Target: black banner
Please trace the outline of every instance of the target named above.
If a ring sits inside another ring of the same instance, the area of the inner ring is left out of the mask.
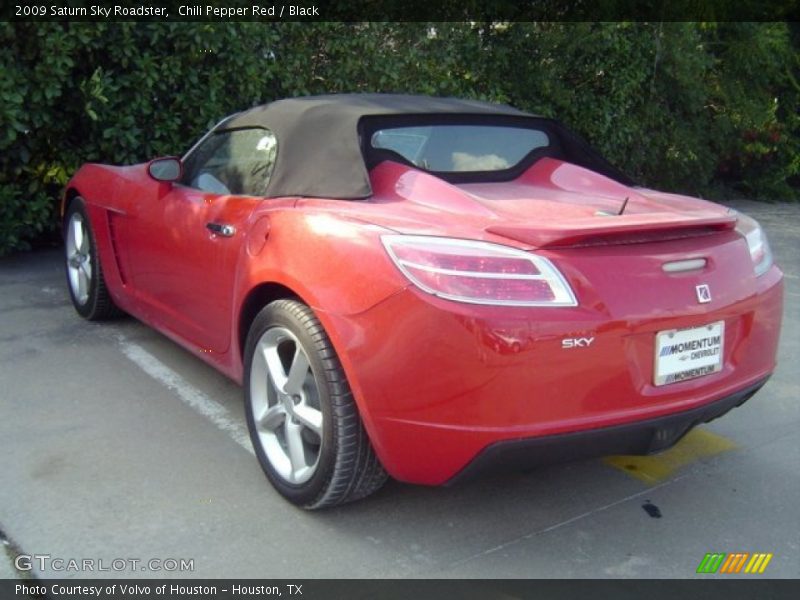
[[[44,0],[40,2],[17,0],[4,5],[0,11],[0,21],[207,21],[211,22],[252,21],[273,22],[288,21],[574,21],[776,21],[800,19],[800,0],[464,0],[444,0],[437,2],[426,0],[336,0],[328,1],[290,0],[286,2],[251,0],[216,0],[193,3],[169,0],[137,1],[119,0],[113,4],[75,0]]]
[[[745,579],[740,576],[727,579],[687,580],[383,580],[169,580],[0,580],[0,598],[68,600],[180,600],[198,598],[213,600],[272,598],[311,600],[420,600],[429,599],[498,600],[546,600],[562,598],[632,600],[716,599],[739,600],[758,598],[766,600],[797,599],[800,588],[796,580]]]

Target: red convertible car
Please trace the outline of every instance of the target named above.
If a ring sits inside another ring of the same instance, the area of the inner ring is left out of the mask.
[[[249,430],[261,466],[276,489],[291,502],[312,509],[362,498],[380,487],[388,475],[402,481],[436,485],[460,480],[482,471],[609,454],[647,454],[670,447],[695,425],[717,417],[750,398],[774,371],[782,311],[782,272],[774,265],[765,234],[753,219],[711,202],[638,187],[560,123],[500,105],[465,100],[381,94],[319,96],[281,100],[227,117],[183,155],[132,166],[84,165],[69,182],[63,201],[67,280],[74,307],[86,319],[104,319],[123,311],[149,324],[243,385]]]

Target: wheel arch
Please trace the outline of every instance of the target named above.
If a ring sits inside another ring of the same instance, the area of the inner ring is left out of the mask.
[[[60,218],[62,226],[62,233],[63,231],[63,225],[64,219],[69,208],[74,199],[80,196],[82,196],[79,190],[73,184],[72,186],[67,187],[61,200],[60,211]]]
[[[244,360],[244,355],[247,336],[253,321],[262,308],[275,300],[284,299],[295,299],[307,304],[297,292],[287,286],[280,283],[270,281],[260,283],[252,288],[247,294],[241,304],[241,308],[239,312],[237,327],[237,347],[240,359]]]

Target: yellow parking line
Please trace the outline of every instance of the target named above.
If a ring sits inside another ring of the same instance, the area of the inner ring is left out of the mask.
[[[652,484],[657,483],[667,478],[677,470],[702,458],[713,456],[736,448],[735,444],[729,439],[704,429],[694,429],[672,448],[660,454],[649,456],[610,456],[603,459],[604,463],[620,470],[646,483]]]

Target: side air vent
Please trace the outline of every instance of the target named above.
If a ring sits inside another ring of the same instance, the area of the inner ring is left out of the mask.
[[[123,285],[127,285],[127,274],[120,259],[118,248],[118,230],[120,215],[116,214],[112,212],[108,212],[107,214],[110,239],[115,263],[116,267]]]

